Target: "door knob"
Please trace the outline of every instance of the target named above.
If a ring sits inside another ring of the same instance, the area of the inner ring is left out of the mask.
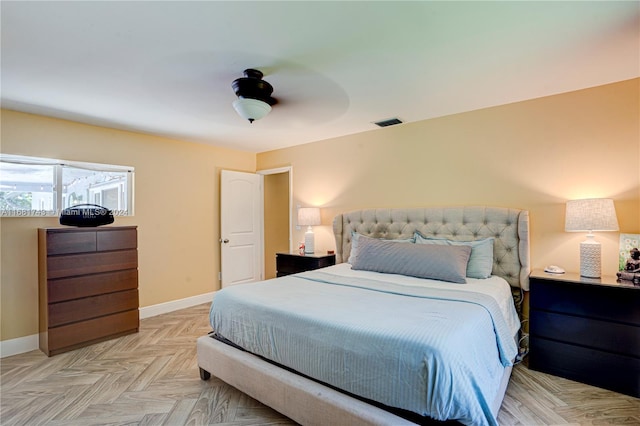
[[[229,243],[229,240],[227,239],[220,239],[219,241],[226,244],[227,243]]]

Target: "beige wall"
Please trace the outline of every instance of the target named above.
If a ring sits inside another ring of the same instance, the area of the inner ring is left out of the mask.
[[[135,217],[117,217],[115,225],[137,225],[139,240],[139,280],[140,302],[142,307],[202,294],[219,289],[219,177],[221,169],[255,172],[255,154],[98,127],[3,110],[1,120],[1,152],[5,153],[102,163],[126,165],[135,167]],[[38,333],[37,258],[37,227],[57,226],[57,218],[1,218],[0,223],[1,231],[1,339],[6,340]]]
[[[610,85],[392,127],[373,130],[369,132],[258,154],[257,168],[264,169],[291,165],[295,169],[293,187],[294,204],[322,206],[323,225],[315,228],[316,246],[322,250],[335,248],[330,226],[335,213],[366,207],[402,207],[458,205],[487,205],[527,209],[531,216],[531,258],[533,267],[541,268],[548,264],[559,264],[571,271],[579,271],[579,242],[585,239],[583,233],[564,233],[564,203],[569,199],[596,197],[614,198],[621,232],[640,233],[640,78]],[[613,276],[617,270],[618,233],[602,232],[595,237],[603,243],[603,273]],[[294,235],[295,242],[303,238],[301,231]]]

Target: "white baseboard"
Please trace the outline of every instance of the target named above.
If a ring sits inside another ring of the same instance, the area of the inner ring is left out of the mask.
[[[39,347],[39,334],[34,334],[27,336],[1,341],[0,342],[0,358],[2,358],[27,352],[38,349]]]
[[[139,308],[140,319],[147,318],[174,311],[206,303],[211,303],[215,292],[210,292],[204,294],[162,303],[145,307]]]
[[[139,313],[140,319],[147,318],[206,303],[211,303],[215,292],[210,292],[204,294],[162,303],[145,307],[139,308]],[[39,335],[35,334],[18,338],[0,341],[0,358],[11,356],[39,349]]]

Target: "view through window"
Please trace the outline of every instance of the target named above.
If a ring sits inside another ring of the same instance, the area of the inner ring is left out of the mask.
[[[134,171],[132,167],[91,163],[74,162],[33,157],[29,157],[1,154],[0,159],[0,215],[9,217],[32,216],[58,216],[62,209],[83,204],[96,204],[111,210],[114,215],[126,216],[133,215],[133,181]]]

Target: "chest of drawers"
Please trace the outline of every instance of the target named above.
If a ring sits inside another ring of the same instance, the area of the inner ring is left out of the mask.
[[[614,276],[597,279],[582,278],[577,274],[550,275],[540,271],[534,271],[530,277],[530,344],[529,365],[531,369],[544,372],[634,396],[640,397],[640,287],[618,284]]]
[[[79,228],[42,228],[38,230],[39,248],[39,348],[49,356],[138,331],[139,325],[137,230],[135,226],[121,227]]]

